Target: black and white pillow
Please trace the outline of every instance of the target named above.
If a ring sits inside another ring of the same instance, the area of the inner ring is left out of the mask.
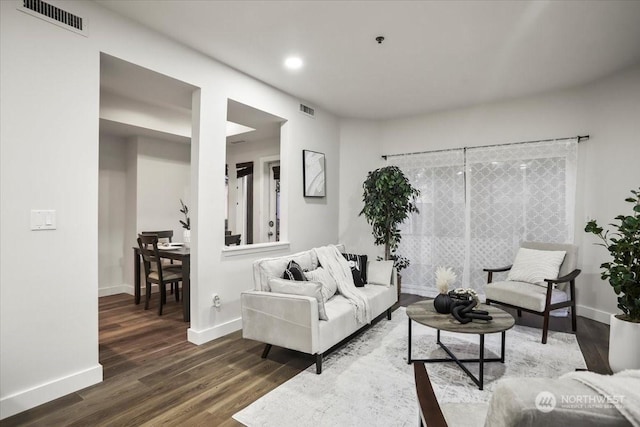
[[[354,281],[355,287],[363,287],[367,282],[366,267],[367,269],[367,255],[362,255],[342,253],[343,257],[347,260],[351,269]]]
[[[288,264],[285,270],[283,275],[283,279],[301,281],[305,281],[307,280],[304,274],[303,270],[299,264],[292,260]]]

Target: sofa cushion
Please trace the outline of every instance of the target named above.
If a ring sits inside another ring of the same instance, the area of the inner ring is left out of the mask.
[[[485,287],[485,292],[486,298],[492,300],[539,312],[543,312],[546,304],[546,288],[536,285],[530,283],[514,281],[504,281],[487,284]],[[552,291],[551,303],[553,304],[568,301],[568,295],[563,291],[554,288]]]
[[[356,287],[360,287],[364,286],[367,282],[367,265],[368,255],[361,255],[344,253],[342,254],[349,263],[352,273]]]
[[[328,271],[321,267],[318,267],[317,269],[310,271],[304,272],[305,280],[307,280],[322,283],[322,292],[323,298],[325,302],[335,294],[337,290],[337,282],[331,275]]]
[[[253,265],[254,283],[255,290],[270,291],[268,283],[271,278],[281,278],[289,262],[292,260],[299,264],[303,270],[312,270],[318,268],[318,262],[317,257],[311,249],[307,251],[301,252],[295,254],[270,258],[265,258],[254,261]]]
[[[284,272],[282,277],[283,279],[299,281],[305,281],[307,280],[304,273],[302,267],[298,263],[293,260],[291,260],[288,264]]]
[[[357,321],[354,314],[354,306],[342,295],[336,293],[325,305],[326,313],[330,320],[329,322],[320,322],[319,327],[319,351],[324,352],[362,327]],[[393,305],[397,299],[397,293],[394,288],[372,285],[366,285],[355,290],[364,295],[368,300],[372,316],[375,318]]]
[[[388,286],[392,283],[392,276],[394,261],[392,260],[388,260],[386,261],[373,261],[369,263],[368,268],[368,283],[372,284]]]
[[[277,293],[307,296],[316,298],[318,305],[318,314],[320,320],[328,320],[325,308],[324,300],[322,294],[322,284],[318,282],[308,281],[298,281],[274,278],[269,280],[269,285],[271,289],[271,292]]]
[[[521,247],[508,274],[507,280],[525,282],[540,285],[546,287],[545,279],[556,279],[562,263],[567,251],[554,251],[530,249]]]

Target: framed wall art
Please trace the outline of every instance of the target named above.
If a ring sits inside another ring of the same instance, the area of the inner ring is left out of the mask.
[[[303,179],[304,197],[325,197],[326,193],[325,170],[325,154],[308,150],[303,150]]]

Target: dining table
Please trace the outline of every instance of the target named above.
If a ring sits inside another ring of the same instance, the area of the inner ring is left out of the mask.
[[[158,246],[158,252],[160,257],[181,262],[182,282],[182,292],[183,318],[185,322],[190,322],[190,247],[178,246],[164,247]],[[141,301],[141,265],[142,259],[139,247],[133,247],[134,253],[134,302],[137,306]]]

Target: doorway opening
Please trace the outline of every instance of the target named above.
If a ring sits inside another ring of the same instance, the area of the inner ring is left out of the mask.
[[[147,231],[162,231],[172,235],[172,243],[182,242],[184,234],[180,221],[183,217],[180,201],[191,207],[191,161],[192,99],[197,87],[101,52],[100,59],[99,169],[98,243],[99,291],[99,340],[101,348],[109,344],[113,334],[113,326],[123,318],[131,316],[150,325],[175,323],[175,327],[184,332],[171,338],[179,343],[186,341],[186,331],[190,324],[183,319],[182,300],[176,301],[174,295],[168,295],[162,317],[157,314],[160,299],[157,286],[153,286],[149,310],[144,310],[144,295],[139,304],[135,304],[135,274],[134,249],[137,245],[137,234]],[[145,355],[124,347],[100,353],[100,361],[106,372],[121,360],[131,360]],[[141,293],[145,292],[145,278],[143,272],[139,278]]]

